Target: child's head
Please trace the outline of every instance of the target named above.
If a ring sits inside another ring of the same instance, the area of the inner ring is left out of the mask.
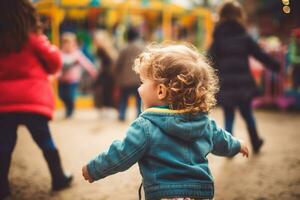
[[[193,112],[208,112],[216,103],[215,95],[218,89],[218,80],[214,72],[214,69],[208,64],[203,56],[197,52],[195,47],[184,45],[172,45],[158,46],[150,45],[135,61],[134,69],[138,74],[139,72],[143,85],[138,90],[145,105],[145,101],[151,101],[144,106],[147,107],[168,104],[171,109],[179,110],[184,109]],[[145,89],[143,84],[148,84]]]
[[[19,51],[23,46],[23,44],[27,41],[29,32],[38,32],[40,24],[38,16],[36,10],[32,4],[30,0],[1,0],[0,3],[0,54],[7,54],[15,51]]]
[[[67,52],[65,53],[69,53],[77,49],[78,47],[77,42],[77,38],[75,34],[70,32],[66,32],[62,34],[61,39],[61,47],[62,51]]]
[[[231,20],[236,21],[242,24],[244,23],[245,19],[245,13],[241,5],[238,1],[232,0],[228,0],[224,2],[223,2],[219,8],[219,17],[221,22]]]

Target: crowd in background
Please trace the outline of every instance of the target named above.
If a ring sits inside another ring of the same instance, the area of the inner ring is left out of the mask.
[[[140,33],[140,27],[134,27],[129,25],[123,32],[123,42],[118,42],[119,38],[112,32],[103,28],[90,32],[85,32],[85,37],[91,38],[83,40],[82,32],[76,32],[73,27],[73,32],[62,32],[61,43],[61,49],[63,57],[65,57],[65,37],[71,37],[76,46],[79,57],[77,65],[82,66],[84,70],[77,69],[77,75],[82,74],[70,85],[68,90],[74,92],[67,92],[66,87],[62,82],[61,77],[59,79],[59,96],[64,103],[66,108],[66,117],[72,116],[73,111],[75,96],[88,94],[93,96],[95,108],[99,108],[101,114],[104,118],[111,115],[112,109],[118,109],[119,113],[119,120],[124,120],[126,108],[129,96],[136,96],[137,113],[139,114],[140,101],[138,95],[134,92],[139,85],[139,81],[136,75],[132,72],[131,68],[133,60],[142,50],[148,41],[144,41]],[[277,83],[284,90],[278,95],[284,95],[288,92],[292,91],[296,94],[294,104],[299,107],[299,95],[297,95],[299,86],[299,75],[298,58],[300,31],[296,28],[292,33],[289,44],[283,44],[277,37],[261,38],[249,31],[249,36],[259,44],[260,48],[272,55],[280,64],[280,66]],[[250,59],[250,69],[251,73],[259,87],[260,95],[264,95],[266,88],[265,82],[267,81],[261,64],[254,60],[255,56],[250,54],[246,57]],[[65,73],[69,65],[65,63],[62,72]],[[67,57],[64,61],[69,62]],[[271,90],[277,90],[272,87]],[[270,94],[274,96],[279,94]],[[255,59],[260,60],[260,58]]]

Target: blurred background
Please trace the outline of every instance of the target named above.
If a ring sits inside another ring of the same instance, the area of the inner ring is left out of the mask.
[[[141,36],[141,39],[146,43],[168,41],[181,41],[190,42],[203,51],[207,50],[212,41],[212,35],[215,23],[218,19],[216,14],[218,6],[223,0],[130,0],[126,1],[118,0],[33,0],[41,17],[43,24],[44,31],[53,43],[60,46],[60,42],[61,34],[65,32],[72,32],[76,34],[81,50],[92,62],[97,63],[96,48],[93,42],[93,32],[100,30],[105,30],[109,35],[115,48],[118,50],[122,49],[126,43],[126,39],[123,35],[128,27],[133,26],[137,28]],[[296,30],[300,23],[300,4],[295,0],[240,0],[247,14],[246,27],[253,38],[258,41],[263,49],[269,52],[281,62],[282,66],[282,73],[280,77],[272,77],[272,74],[265,73],[260,64],[251,58],[251,68],[254,76],[261,89],[263,97],[254,102],[255,106],[277,106],[281,109],[285,109],[291,106],[299,107],[299,95],[295,91],[291,91],[291,82],[289,54],[289,44],[291,43],[293,30]],[[77,93],[79,97],[76,102],[79,107],[91,106],[92,102],[89,97],[89,76],[84,73]],[[96,67],[100,65],[95,64]]]

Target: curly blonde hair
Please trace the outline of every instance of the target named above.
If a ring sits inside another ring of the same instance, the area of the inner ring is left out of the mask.
[[[178,44],[156,45],[153,44],[148,46],[144,52],[135,60],[134,69],[138,74],[142,74],[146,77],[158,84],[162,84],[166,86],[167,90],[167,101],[171,109],[178,110],[187,110],[191,112],[208,112],[216,103],[215,95],[218,90],[218,79],[213,68],[208,63],[204,56],[201,55],[194,46],[186,44]]]

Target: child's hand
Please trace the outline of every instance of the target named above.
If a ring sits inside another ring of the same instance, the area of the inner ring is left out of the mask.
[[[84,166],[82,169],[82,174],[85,180],[89,181],[89,183],[95,182],[94,181],[89,174],[87,167],[88,166]]]
[[[248,157],[249,155],[249,150],[247,146],[244,142],[240,140],[240,146],[241,144],[240,153],[242,153],[242,155]]]

